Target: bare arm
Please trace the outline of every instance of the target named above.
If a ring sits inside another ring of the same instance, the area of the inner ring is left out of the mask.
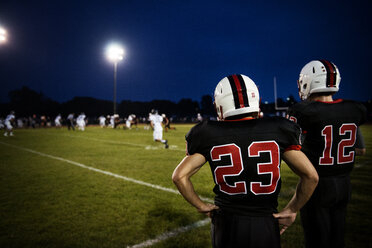
[[[212,204],[203,202],[196,193],[194,189],[193,185],[190,179],[192,175],[193,175],[205,164],[206,160],[204,156],[197,153],[192,155],[186,156],[179,164],[174,171],[172,177],[173,182],[177,187],[179,191],[186,200],[192,205],[201,213],[203,213],[210,217],[213,210],[219,208]]]
[[[293,172],[297,174],[300,178],[300,179],[295,192],[292,198],[284,209],[278,213],[273,216],[279,219],[279,224],[283,226],[279,234],[281,234],[294,222],[296,217],[297,211],[299,211],[309,199],[315,189],[319,179],[316,171],[312,164],[303,152],[295,150],[291,150],[284,153],[283,156],[284,161],[286,162]]]

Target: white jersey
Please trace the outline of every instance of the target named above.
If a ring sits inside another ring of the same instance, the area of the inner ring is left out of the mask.
[[[110,125],[113,129],[114,127],[115,117],[113,116],[111,116],[110,119]]]
[[[55,122],[54,120],[56,126],[60,126],[61,124],[60,120],[61,122],[61,116],[59,115],[55,118]]]
[[[100,116],[99,118],[99,122],[101,126],[105,126],[105,124],[106,118],[104,116]]]
[[[130,129],[131,127],[132,122],[133,118],[133,116],[131,115],[129,115],[127,120],[126,121],[126,127]]]
[[[13,128],[12,124],[11,126],[11,121],[16,118],[15,117],[13,114],[9,114],[6,118],[4,122],[5,125],[8,130],[12,130]]]
[[[5,123],[9,122],[9,124],[11,120],[15,119],[15,116],[12,114],[10,114],[6,117],[5,122]]]
[[[152,114],[149,118],[152,123],[153,123],[154,129],[155,130],[162,130],[162,127],[163,117],[158,114]]]
[[[84,114],[82,114],[77,117],[77,121],[80,122],[84,121],[86,117]]]
[[[80,130],[84,131],[85,129],[85,124],[86,126],[85,119],[86,118],[85,114],[80,114],[77,118],[77,120],[76,120],[79,130]]]

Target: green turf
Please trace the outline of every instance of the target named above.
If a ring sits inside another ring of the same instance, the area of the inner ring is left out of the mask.
[[[177,129],[164,133],[164,138],[169,139],[170,149],[166,150],[161,143],[155,143],[152,139],[152,131],[144,130],[141,125],[138,130],[115,130],[88,126],[85,132],[51,128],[45,129],[25,129],[15,130],[15,137],[0,136],[0,247],[125,247],[138,244],[180,227],[186,226],[206,218],[185,202],[180,195],[140,185],[84,168],[56,159],[61,158],[101,170],[167,188],[175,189],[171,179],[171,175],[175,167],[185,154],[185,145],[184,136],[192,125],[176,125]],[[365,125],[362,129],[367,148],[367,155],[359,158],[352,174],[353,188],[353,196],[348,210],[346,242],[348,247],[369,247],[372,242],[370,227],[372,216],[371,212],[372,160],[372,126]],[[150,247],[211,247],[208,224],[169,238]],[[212,188],[213,184],[209,168],[205,166],[192,179],[197,191],[201,196],[213,198]],[[282,170],[283,183],[279,201],[281,208],[287,202],[294,190],[298,178],[283,163]],[[282,247],[302,247],[303,237],[299,216],[294,225],[290,227],[282,237]],[[55,157],[54,159],[3,144],[5,143]]]

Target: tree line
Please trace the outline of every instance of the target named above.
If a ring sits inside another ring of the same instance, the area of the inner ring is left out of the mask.
[[[15,111],[17,116],[27,117],[34,115],[40,116],[43,115],[53,117],[59,114],[66,116],[70,113],[78,114],[83,112],[88,116],[93,118],[102,115],[113,115],[113,101],[96,99],[91,97],[76,97],[66,102],[60,103],[46,96],[41,92],[37,92],[25,86],[20,89],[10,91],[8,94],[10,101],[7,103],[0,103],[0,117],[6,116],[11,110]],[[124,100],[117,104],[117,113],[122,117],[126,117],[130,114],[134,114],[138,116],[147,117],[151,109],[157,109],[160,113],[164,113],[175,120],[190,120],[199,113],[206,117],[216,117],[215,113],[212,96],[208,95],[203,95],[200,102],[185,98],[177,102],[166,100],[153,100],[148,102]],[[261,103],[261,111],[268,115],[272,115],[277,114],[274,103]],[[277,101],[277,105],[281,107],[287,107],[297,102],[291,94],[286,101],[280,98]],[[365,103],[371,114],[371,101]]]
[[[113,115],[113,101],[97,99],[90,97],[75,97],[68,101],[60,103],[46,96],[41,92],[37,92],[25,86],[20,89],[15,90],[8,92],[9,102],[5,103],[0,103],[0,116],[5,117],[11,110],[15,111],[17,116],[27,117],[34,115],[41,116],[41,115],[54,117],[60,114],[65,117],[70,113],[80,114],[82,112],[91,117],[97,117],[101,115]],[[214,116],[214,109],[211,95],[204,95],[200,103],[191,99],[184,98],[177,102],[166,100],[153,100],[148,102],[124,100],[117,104],[117,114],[123,117],[133,114],[140,116],[147,117],[149,112],[153,109],[159,110],[159,114],[164,113],[170,116],[174,116],[180,118],[195,116],[199,113],[210,116]]]

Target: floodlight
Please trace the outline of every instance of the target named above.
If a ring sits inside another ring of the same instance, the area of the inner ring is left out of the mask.
[[[114,116],[116,113],[116,93],[117,69],[117,65],[120,60],[122,60],[125,54],[125,51],[120,45],[116,44],[112,44],[107,47],[106,54],[107,58],[114,63],[114,83],[113,110]]]
[[[123,48],[120,46],[116,44],[111,44],[107,49],[107,57],[110,61],[117,62],[123,59],[124,53],[125,53]]]
[[[6,34],[7,36],[7,33],[5,29],[1,27],[0,28],[0,43],[5,43],[7,39]]]

